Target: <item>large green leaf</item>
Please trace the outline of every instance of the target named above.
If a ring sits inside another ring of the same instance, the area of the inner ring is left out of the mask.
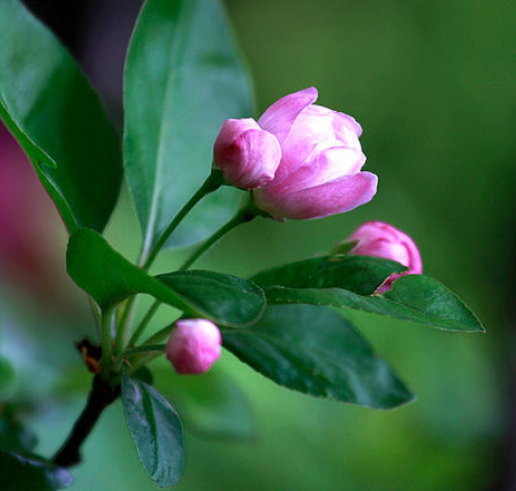
[[[67,268],[69,274],[79,286],[92,296],[103,310],[113,307],[129,296],[139,293],[148,294],[193,316],[207,318],[221,325],[239,327],[254,323],[261,315],[265,305],[265,298],[261,289],[247,280],[224,274],[206,271],[187,271],[152,277],[130,262],[109,246],[103,237],[95,231],[87,229],[80,229],[70,238],[67,254]]]
[[[195,270],[193,271],[183,271],[157,276],[158,279],[172,290],[183,297],[188,299],[195,304],[197,309],[204,312],[212,312],[221,323],[237,326],[252,324],[262,315],[266,305],[264,293],[258,286],[247,280],[230,275],[209,271]]]
[[[209,174],[212,160],[212,146],[221,125],[226,118],[248,117],[252,110],[252,99],[249,79],[229,30],[227,20],[219,0],[147,0],[140,15],[130,46],[126,63],[124,86],[125,125],[124,138],[124,157],[129,186],[143,231],[146,251],[152,244],[158,235]],[[206,200],[175,236],[176,243],[186,243],[198,240],[215,230],[230,217],[236,198],[234,189],[223,189]]]
[[[412,321],[449,331],[484,332],[484,328],[472,312],[457,296],[436,280],[422,275],[409,275],[398,278],[390,289],[381,295],[374,293],[391,274],[404,272],[406,268],[389,260],[364,256],[330,256],[301,261],[274,268],[255,275],[251,280],[264,288],[269,304],[310,304],[352,308]]]
[[[265,289],[268,302],[274,304],[302,304],[329,305],[337,307],[345,307],[420,323],[436,328],[449,331],[474,332],[485,332],[483,326],[468,307],[453,293],[435,279],[420,275],[409,275],[398,278],[393,284],[391,289],[381,295],[374,294],[370,296],[357,294],[351,291],[340,288],[292,288],[277,286]]]
[[[67,487],[71,485],[73,481],[72,477],[68,471],[53,464],[37,456],[13,453],[0,449],[0,489],[3,491],[53,491]]]
[[[117,200],[122,174],[119,139],[107,118],[98,97],[71,56],[50,31],[31,15],[19,0],[0,0],[0,116],[18,140],[33,163],[39,178],[54,201],[70,232],[82,225],[101,231],[109,218]]]
[[[386,259],[364,256],[345,256],[340,255],[315,258],[296,262],[263,271],[252,278],[253,282],[263,287],[279,285],[294,288],[328,288],[337,287],[346,289],[361,295],[371,295],[391,274],[406,271],[405,267],[395,262]]]
[[[385,361],[377,357],[363,337],[356,332],[349,321],[327,308],[307,305],[282,305],[269,307],[256,327],[247,330],[223,331],[223,345],[243,361],[276,383],[307,394],[369,407],[386,409],[395,407],[412,400],[413,396],[405,385],[393,372]]]
[[[145,468],[157,486],[167,488],[176,484],[182,476],[184,468],[184,449],[182,425],[179,416],[169,403],[154,389],[145,383],[130,378],[124,374],[122,385],[122,397],[125,417],[137,449],[140,458]]]

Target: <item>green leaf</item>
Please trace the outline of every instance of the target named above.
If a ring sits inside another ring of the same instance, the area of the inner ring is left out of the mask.
[[[66,225],[71,232],[82,225],[101,231],[107,222],[116,203],[120,186],[122,172],[119,140],[105,113],[98,97],[71,56],[52,33],[28,12],[19,0],[1,0],[0,5],[0,116],[18,140],[31,160],[41,181],[55,203]]]
[[[243,361],[265,376],[281,385],[307,394],[369,407],[385,409],[396,407],[413,399],[413,395],[405,385],[393,372],[385,361],[377,357],[363,337],[356,332],[351,323],[330,309],[307,305],[269,306],[258,325],[250,329],[234,331],[223,330],[223,345]]]
[[[391,274],[404,272],[406,268],[397,263],[389,260],[365,256],[325,256],[301,261],[281,266],[259,273],[252,278],[253,282],[263,287],[279,285],[294,288],[328,288],[337,287],[346,289],[361,295],[369,295],[375,292]]]
[[[473,313],[457,296],[436,280],[422,275],[408,275],[398,278],[393,284],[391,289],[381,295],[363,296],[341,288],[289,288],[278,286],[265,289],[268,302],[272,304],[304,304],[325,305],[350,308],[410,321],[447,331],[474,332],[485,332],[485,329]]]
[[[200,270],[178,272],[158,276],[156,277],[174,291],[195,303],[196,307],[204,312],[216,313],[216,317],[225,324],[237,327],[251,324],[257,321],[264,311],[266,303],[263,291],[256,285],[248,280],[230,275]]]
[[[130,378],[124,374],[122,385],[122,397],[125,417],[137,449],[140,459],[156,485],[163,488],[171,487],[179,481],[183,473],[184,467],[184,449],[182,425],[179,416],[168,402],[157,391],[147,384]]]
[[[153,374],[150,369],[146,366],[142,366],[133,373],[132,376],[134,379],[139,380],[151,386],[154,384],[154,378]]]
[[[207,373],[192,378],[174,374],[168,362],[154,364],[152,370],[157,388],[181,413],[184,424],[187,429],[205,438],[230,439],[248,439],[255,436],[255,419],[250,405],[240,387],[225,373],[216,365]]]
[[[146,251],[153,244],[160,233],[199,187],[210,172],[212,160],[212,147],[221,124],[228,118],[250,117],[252,110],[252,99],[249,79],[229,29],[225,14],[219,0],[147,0],[141,12],[132,38],[126,62],[124,88],[125,123],[124,136],[124,159],[129,186],[142,228]],[[208,236],[229,218],[240,193],[227,187],[207,198],[174,236],[175,243],[188,243]]]
[[[0,448],[0,489],[3,491],[53,491],[67,487],[71,485],[73,481],[71,474],[67,470],[58,467],[54,464],[39,457],[34,455],[26,455],[9,452]]]
[[[37,439],[34,433],[22,424],[17,417],[14,409],[10,404],[2,408],[0,415],[0,448],[16,452],[28,452],[33,450],[37,443]]]
[[[0,402],[8,398],[12,393],[14,389],[15,385],[16,377],[15,372],[10,362],[4,357],[0,355]]]
[[[68,273],[77,284],[93,297],[103,310],[113,307],[129,296],[138,293],[148,294],[193,316],[207,318],[221,325],[236,327],[248,325],[256,321],[262,313],[266,300],[261,289],[247,280],[223,274],[206,271],[187,271],[152,277],[130,262],[109,246],[105,239],[96,232],[88,229],[80,229],[70,238],[67,254],[67,265]]]

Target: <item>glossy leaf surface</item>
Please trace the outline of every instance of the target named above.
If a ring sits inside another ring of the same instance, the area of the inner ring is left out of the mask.
[[[125,127],[124,134],[124,159],[129,186],[142,228],[146,251],[155,242],[156,238],[208,176],[212,162],[212,147],[223,120],[230,118],[250,117],[252,109],[252,99],[249,79],[229,30],[227,19],[219,0],[147,0],[140,14],[130,46],[126,62],[124,85]],[[197,241],[211,233],[228,219],[240,193],[227,188],[207,198],[185,223],[174,237],[177,243],[189,243]]]
[[[103,310],[109,309],[128,297],[137,293],[146,293],[193,316],[210,319],[218,324],[236,327],[244,326],[257,320],[263,311],[265,300],[262,290],[247,280],[223,274],[206,271],[193,271],[179,272],[153,277],[149,275],[112,249],[105,239],[93,230],[81,229],[70,238],[67,254],[67,271],[77,284],[93,297]]]
[[[283,386],[311,395],[369,407],[386,409],[398,406],[411,400],[414,396],[384,360],[376,356],[367,342],[353,327],[351,323],[330,309],[307,305],[281,305],[269,307],[258,324],[251,329],[223,332],[223,345],[243,361],[270,379]]]
[[[265,290],[269,304],[304,304],[325,305],[350,308],[410,321],[449,331],[472,332],[485,332],[484,327],[469,308],[453,293],[443,285],[432,278],[420,275],[409,275],[398,278],[393,284],[391,289],[381,295],[364,296],[341,288],[325,288],[321,289],[305,288],[271,287]]]
[[[391,274],[403,272],[406,268],[395,262],[389,260],[364,256],[327,256],[292,263],[267,270],[255,275],[252,279],[255,283],[263,287],[279,285],[294,288],[328,288],[337,287],[346,289],[362,295],[371,295]]]
[[[122,397],[125,417],[142,463],[156,485],[162,488],[168,488],[176,484],[182,476],[184,468],[184,449],[182,425],[178,415],[169,403],[153,388],[143,382],[132,379],[124,375],[122,386]]]
[[[217,318],[224,321],[224,323],[239,326],[255,322],[262,314],[265,307],[265,299],[263,290],[250,281],[234,276],[210,271],[195,270],[191,271],[176,272],[169,274],[157,276],[157,278],[175,292],[195,303],[198,309],[204,312],[216,313]]]
[[[32,16],[19,0],[1,0],[0,5],[0,116],[17,139],[31,160],[42,183],[55,203],[68,229],[72,232],[78,227],[85,226],[101,231],[106,224],[116,203],[120,186],[122,171],[119,139],[108,120],[98,97],[76,63],[68,52],[48,29]]]

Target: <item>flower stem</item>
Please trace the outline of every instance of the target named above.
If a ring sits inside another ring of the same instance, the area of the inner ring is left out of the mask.
[[[128,344],[130,346],[134,346],[137,342],[150,321],[158,309],[161,304],[157,299],[151,306],[145,316],[140,323],[131,338]]]
[[[179,269],[179,271],[183,271],[189,269],[193,263],[221,238],[239,225],[253,220],[258,215],[253,203],[250,200],[245,206],[238,211],[236,215],[220,228],[199,247],[183,264]]]
[[[232,219],[231,219],[210,237],[187,259],[179,269],[179,271],[187,270],[194,262],[222,237],[230,231],[239,225],[250,221],[261,214],[255,207],[251,199],[247,204],[240,209]],[[126,346],[134,346],[139,339],[150,321],[161,304],[157,299],[145,315],[129,341],[124,341],[123,344],[117,342],[115,352],[118,356]],[[121,340],[120,331],[117,334],[117,341]],[[155,342],[155,336],[160,335],[161,331],[151,338]],[[150,344],[148,339],[144,344]],[[174,327],[172,326],[167,333]]]
[[[112,343],[111,330],[112,324],[113,310],[109,308],[109,310],[102,312],[101,318],[102,324],[102,372],[104,380],[107,380],[109,377],[111,372],[112,356]]]
[[[131,364],[131,368],[126,372],[129,376],[136,372],[138,369],[147,364],[151,361],[155,359],[163,354],[163,352],[150,352],[152,353],[143,354],[132,363]]]
[[[194,195],[190,199],[178,213],[161,235],[150,251],[149,253],[144,246],[139,263],[144,271],[148,271],[163,247],[171,235],[194,206],[208,194],[220,188],[224,182],[223,176],[220,170],[214,168],[211,173]],[[137,296],[133,295],[127,302],[119,322],[115,342],[115,353],[120,354],[127,345],[130,332],[131,322]]]
[[[224,182],[222,174],[220,170],[214,169],[206,180],[199,189],[179,212],[161,235],[158,240],[152,248],[147,257],[146,257],[145,251],[142,255],[141,263],[144,271],[148,270],[169,238],[184,218],[198,202],[208,194],[218,189]]]
[[[160,330],[146,340],[141,346],[157,344],[162,342],[166,340],[169,335],[174,328],[175,324],[171,323]]]

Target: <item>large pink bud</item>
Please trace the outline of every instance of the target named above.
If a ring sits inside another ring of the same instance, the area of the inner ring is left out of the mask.
[[[217,326],[209,320],[203,319],[185,319],[176,321],[176,328],[171,334],[166,347],[166,355],[178,374],[201,374],[207,372],[215,362],[219,359],[221,352],[221,335]]]
[[[350,116],[313,104],[318,96],[317,90],[313,87],[285,96],[270,106],[257,122],[261,128],[275,135],[281,147],[281,161],[273,180],[262,188],[254,191],[256,205],[276,218],[309,219],[323,217],[351,210],[371,200],[376,193],[377,181],[376,174],[361,171],[366,159],[362,152],[359,140],[362,130],[359,124]]]
[[[416,245],[410,236],[391,225],[380,221],[370,221],[364,223],[354,232],[350,236],[346,241],[359,241],[348,254],[357,255],[371,256],[389,259],[398,262],[409,269],[403,274],[422,274],[422,262],[420,253]],[[389,289],[393,281],[401,275],[392,275],[377,292],[382,293]]]
[[[274,135],[260,128],[255,120],[249,119],[229,119],[224,122],[214,145],[214,160],[215,166],[221,169],[227,181],[237,187],[247,189],[260,188],[273,179],[281,158],[281,152],[279,144]]]

